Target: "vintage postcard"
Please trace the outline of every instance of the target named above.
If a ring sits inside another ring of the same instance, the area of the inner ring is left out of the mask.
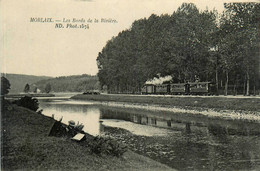
[[[220,0],[145,0],[141,1],[133,0],[0,0],[0,46],[1,84],[1,170],[141,170],[260,170],[260,12],[260,1]]]

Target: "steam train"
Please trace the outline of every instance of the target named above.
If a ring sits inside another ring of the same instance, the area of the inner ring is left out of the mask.
[[[188,82],[186,83],[180,83],[162,84],[158,85],[154,84],[146,84],[142,87],[141,92],[143,94],[162,94],[181,95],[214,95],[215,93],[215,85],[209,82]]]

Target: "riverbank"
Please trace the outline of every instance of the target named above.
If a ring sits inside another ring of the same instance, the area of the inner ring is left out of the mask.
[[[20,98],[25,96],[34,97],[55,97],[55,95],[54,94],[40,93],[22,93],[20,94],[9,94],[5,95],[5,98]]]
[[[105,101],[114,102],[124,102],[144,104],[150,104],[164,106],[172,107],[187,108],[205,108],[219,110],[234,110],[255,111],[260,110],[260,98],[229,98],[214,96],[176,96],[178,97],[172,96],[160,96],[138,95],[134,95],[136,96],[128,95],[107,94],[95,95],[86,95],[80,94],[75,96],[71,97],[72,99],[83,100]]]
[[[251,121],[260,121],[260,98],[238,98],[211,96],[202,97],[198,96],[161,96],[127,95],[115,95],[104,94],[100,95],[78,95],[71,97],[71,99],[78,100],[86,100],[95,101],[99,104],[110,106],[128,108],[143,109],[147,110],[172,112],[179,113],[188,113],[202,115],[210,117],[221,117],[227,119],[243,119]]]
[[[259,132],[243,132],[233,130],[228,132],[219,125],[212,125],[208,127],[202,127],[199,129],[192,129],[191,132],[177,130],[173,130],[168,135],[162,136],[145,136],[133,134],[126,130],[119,128],[105,126],[104,131],[106,134],[124,142],[128,145],[131,150],[137,153],[148,157],[165,164],[178,170],[232,170],[246,170],[251,171],[260,169],[259,151],[260,147],[259,140]]]
[[[172,169],[149,158],[137,154],[129,150],[121,157],[116,157],[104,155],[100,156],[91,153],[89,148],[81,145],[66,138],[49,137],[48,135],[52,126],[55,121],[53,119],[29,110],[25,108],[10,104],[6,104],[2,112],[2,130],[1,134],[2,140],[2,169],[5,170],[80,170],[172,170]]]

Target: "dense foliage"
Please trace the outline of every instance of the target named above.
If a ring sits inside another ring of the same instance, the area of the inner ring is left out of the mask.
[[[98,75],[101,87],[107,87],[109,92],[140,92],[140,88],[146,81],[155,77],[162,76],[171,75],[175,83],[179,82],[194,81],[198,76],[201,81],[207,81],[216,82],[218,90],[224,90],[224,85],[226,82],[226,94],[230,84],[233,91],[241,90],[248,94],[250,89],[259,89],[259,50],[259,32],[260,28],[259,3],[239,3],[225,4],[225,10],[221,17],[214,11],[199,11],[195,5],[185,3],[171,15],[163,15],[159,16],[152,14],[147,20],[146,18],[135,21],[130,28],[121,32],[115,37],[108,41],[106,45],[98,55],[97,62],[99,70]]]
[[[260,58],[259,47],[260,39],[260,3],[235,3],[233,4],[225,4],[225,8],[226,10],[222,17],[220,21],[220,26],[218,31],[219,39],[217,43],[219,56],[219,63],[226,77],[225,82],[226,82],[225,89],[227,89],[229,81],[230,80],[234,86],[234,90],[237,86],[241,86],[241,85],[245,87],[244,94],[249,95],[249,90],[259,88],[259,81],[260,76],[259,74],[260,70],[259,66]]]
[[[19,106],[21,106],[29,109],[35,111],[37,111],[38,107],[39,109],[39,104],[37,99],[36,98],[28,97],[30,96],[25,96],[23,97],[18,100],[17,100],[13,102]]]
[[[9,93],[9,88],[10,90],[11,85],[8,79],[2,76],[1,79],[1,95],[5,95]]]
[[[97,76],[92,76],[84,74],[83,75],[67,76],[58,77],[50,79],[44,80],[38,81],[40,82],[35,83],[38,88],[44,92],[49,92],[46,90],[50,90],[56,92],[82,92],[90,90],[95,90],[99,89],[99,84]]]

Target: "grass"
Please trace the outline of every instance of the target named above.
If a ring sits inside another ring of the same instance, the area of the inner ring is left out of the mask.
[[[85,146],[66,138],[49,137],[48,134],[54,122],[53,119],[21,107],[7,103],[2,109],[2,130],[1,134],[2,142],[2,169],[5,170],[80,170],[154,170],[171,170],[171,168],[146,157],[137,154],[131,151],[127,151],[122,157],[118,157],[92,154],[89,148]]]
[[[143,104],[148,104],[159,105],[163,107],[176,107],[188,109],[212,109],[217,111],[219,110],[223,110],[256,111],[260,112],[260,98],[235,98],[217,97],[213,96],[209,97],[201,97],[181,96],[183,97],[178,96],[174,97],[175,96],[148,96],[142,95],[138,96],[120,95],[86,95],[78,94],[80,95],[73,96],[72,99],[83,100],[105,101],[118,102],[134,103]]]

